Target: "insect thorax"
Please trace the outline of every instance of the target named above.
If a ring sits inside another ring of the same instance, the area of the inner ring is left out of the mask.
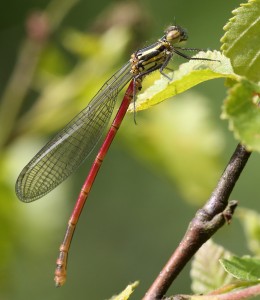
[[[131,73],[136,77],[140,77],[158,69],[160,69],[169,56],[171,56],[172,51],[172,47],[170,43],[166,41],[159,40],[158,42],[148,47],[139,50],[132,54],[130,60],[132,64]]]

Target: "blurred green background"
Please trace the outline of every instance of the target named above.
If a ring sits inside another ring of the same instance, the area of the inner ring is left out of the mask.
[[[131,53],[161,37],[164,28],[175,22],[188,29],[189,37],[187,47],[219,49],[224,25],[231,16],[231,11],[241,3],[235,0],[203,1],[88,1],[56,0],[51,2],[42,0],[26,1],[2,1],[0,24],[0,93],[0,152],[0,299],[72,299],[107,299],[124,289],[127,284],[136,280],[141,282],[132,299],[140,299],[178,244],[196,210],[206,201],[234,150],[237,143],[228,129],[227,123],[220,120],[221,107],[226,91],[223,80],[207,82],[183,94],[146,111],[137,114],[137,126],[131,113],[127,115],[98,176],[76,230],[69,257],[68,280],[64,287],[58,289],[54,288],[53,275],[58,249],[63,237],[68,219],[79,191],[96,152],[82,165],[78,171],[55,190],[40,200],[30,204],[24,204],[17,199],[14,190],[15,180],[24,166],[51,136],[83,108],[106,80],[129,59]],[[258,203],[258,175],[259,155],[253,154],[231,197],[239,201],[239,205],[255,209]],[[226,226],[216,234],[216,240],[238,255],[248,252],[240,235],[241,227],[235,218],[230,226]],[[189,264],[168,293],[190,293]],[[144,85],[149,85],[152,79],[147,78]],[[176,57],[177,64],[184,61]]]

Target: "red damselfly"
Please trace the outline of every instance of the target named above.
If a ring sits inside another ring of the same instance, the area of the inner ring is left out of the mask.
[[[117,95],[126,84],[131,81],[112,124],[101,147],[91,168],[88,176],[81,190],[68,224],[64,239],[61,245],[55,273],[55,278],[56,286],[62,286],[66,280],[67,258],[69,249],[75,228],[95,178],[105,156],[122,121],[129,105],[132,100],[135,101],[135,95],[141,88],[142,79],[153,71],[158,70],[165,76],[170,79],[164,72],[174,53],[187,59],[198,60],[212,60],[206,58],[190,57],[180,51],[183,50],[192,50],[197,51],[201,49],[189,48],[182,48],[176,45],[181,42],[187,40],[187,34],[185,30],[179,26],[169,26],[164,33],[163,37],[153,44],[137,51],[131,55],[131,59],[105,83],[90,103],[49,142],[43,147],[25,167],[20,174],[16,183],[16,193],[20,200],[24,202],[30,202],[42,197],[56,187],[70,175],[86,158],[98,142],[109,121],[115,106]]]

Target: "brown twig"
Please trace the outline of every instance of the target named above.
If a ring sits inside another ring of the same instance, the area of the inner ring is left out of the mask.
[[[196,252],[215,232],[226,223],[230,221],[235,209],[237,202],[233,201],[228,202],[228,199],[251,153],[245,149],[245,147],[239,144],[236,149],[229,162],[216,187],[211,196],[203,208],[198,211],[189,225],[185,235],[180,244],[164,267],[143,298],[143,300],[157,300],[162,299],[173,281]]]

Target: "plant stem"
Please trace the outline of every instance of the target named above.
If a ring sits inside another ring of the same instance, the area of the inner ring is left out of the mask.
[[[198,210],[194,218],[190,223],[185,235],[181,242],[168,261],[143,298],[143,300],[157,300],[162,299],[173,281],[196,252],[215,232],[227,222],[229,223],[237,205],[237,201],[227,201],[236,183],[250,156],[251,152],[247,151],[244,146],[239,143],[228,164],[211,196],[202,209]]]

